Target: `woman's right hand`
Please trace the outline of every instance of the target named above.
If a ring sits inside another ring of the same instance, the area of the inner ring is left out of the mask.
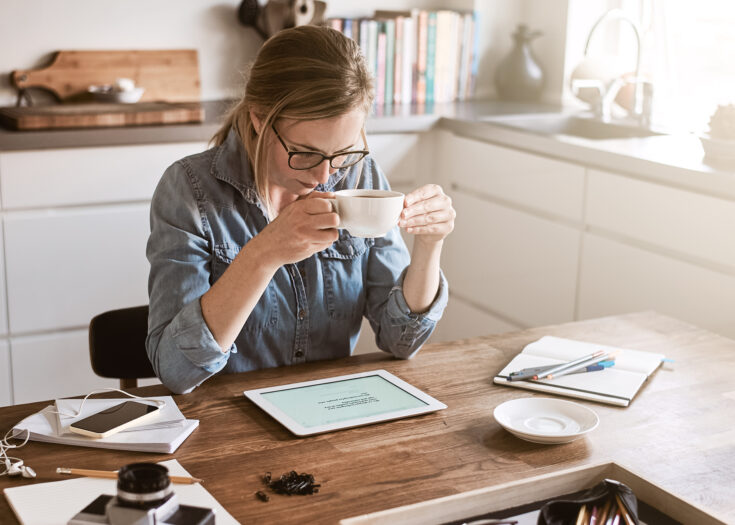
[[[309,257],[315,253],[325,249],[337,240],[338,234],[339,217],[334,211],[328,198],[333,197],[332,193],[318,192],[314,191],[304,198],[295,201],[282,210],[278,216],[260,233],[249,242],[257,241],[259,251],[268,263],[273,264],[276,268],[286,264],[298,262]]]

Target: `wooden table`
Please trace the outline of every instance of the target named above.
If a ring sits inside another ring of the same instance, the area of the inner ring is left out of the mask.
[[[339,519],[587,464],[614,461],[628,467],[675,495],[682,496],[735,524],[735,341],[650,311],[427,346],[413,360],[399,361],[374,353],[340,360],[212,378],[190,394],[174,397],[185,415],[202,423],[174,455],[119,452],[31,442],[17,453],[39,473],[34,483],[62,479],[54,470],[61,465],[83,468],[115,469],[128,462],[176,459],[242,523],[337,523]],[[581,401],[599,413],[601,425],[585,438],[565,445],[540,445],[519,440],[501,428],[492,417],[494,407],[507,400],[536,394],[492,384],[492,377],[529,342],[547,334],[664,353],[676,362],[657,371],[627,409]],[[449,405],[447,411],[307,438],[296,438],[241,395],[242,390],[371,370],[384,368]],[[318,494],[307,496],[272,495],[269,502],[260,502],[253,494],[263,488],[261,477],[267,470],[277,475],[292,470],[313,473],[322,486]],[[14,423],[48,405],[44,402],[0,408],[0,429],[4,434]],[[0,523],[15,523],[15,518],[5,499],[0,497]],[[0,479],[0,489],[31,482],[4,477]],[[138,389],[148,394],[162,393],[162,386]]]

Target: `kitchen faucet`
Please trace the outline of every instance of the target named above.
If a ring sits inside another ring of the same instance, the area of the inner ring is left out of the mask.
[[[620,76],[606,82],[599,79],[573,79],[572,84],[572,89],[576,95],[583,88],[592,88],[597,90],[598,94],[591,106],[596,117],[605,122],[609,122],[612,117],[612,105],[621,88],[631,81],[634,85],[632,109],[629,113],[638,117],[639,123],[648,125],[650,120],[652,85],[640,79],[641,48],[640,31],[636,23],[619,8],[614,8],[604,13],[593,25],[588,35],[583,54],[587,56],[591,40],[598,27],[604,22],[612,20],[618,20],[628,23],[633,30],[636,41],[636,62],[633,80],[627,80]],[[639,110],[639,88],[642,84],[643,88],[643,107]]]

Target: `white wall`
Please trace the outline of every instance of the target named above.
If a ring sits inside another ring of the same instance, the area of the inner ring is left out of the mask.
[[[223,98],[236,94],[240,83],[238,71],[247,65],[256,51],[261,39],[251,30],[240,26],[236,18],[237,0],[216,1],[208,0],[127,0],[119,2],[92,0],[1,0],[0,10],[0,105],[14,104],[16,91],[9,84],[8,73],[16,69],[30,69],[46,65],[53,51],[64,49],[151,49],[196,48],[199,52],[202,95],[203,100]]]
[[[120,2],[93,0],[1,0],[0,5],[0,50],[0,105],[12,105],[15,101],[15,91],[9,83],[9,74],[12,70],[39,68],[48,63],[54,51],[62,49],[149,49],[194,48],[199,51],[202,100],[210,100],[237,96],[240,92],[243,72],[256,53],[262,39],[252,30],[240,25],[235,14],[240,0],[127,0]],[[496,66],[512,45],[511,34],[521,19],[545,35],[533,46],[550,79],[547,99],[557,97],[560,83],[557,78],[561,73],[567,0],[331,0],[328,4],[327,16],[367,16],[377,9],[439,8],[474,9],[479,12],[481,24],[479,73],[477,87],[478,98],[494,94],[493,75]]]

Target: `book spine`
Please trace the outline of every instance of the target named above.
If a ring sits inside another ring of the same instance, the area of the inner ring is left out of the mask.
[[[329,26],[334,29],[340,32],[342,32],[343,24],[343,20],[338,18],[333,18],[329,20]]]
[[[426,64],[426,102],[430,103],[434,101],[435,89],[436,43],[437,15],[435,11],[428,14],[427,33]]]
[[[367,47],[368,67],[373,77],[377,82],[378,68],[378,35],[379,25],[377,21],[373,20],[368,20],[367,27]]]
[[[473,36],[471,66],[469,88],[467,98],[474,96],[478,69],[479,32],[479,20],[480,14],[476,10],[473,14]]]
[[[414,101],[413,90],[413,75],[415,66],[416,48],[416,40],[415,21],[413,17],[404,19],[404,37],[402,65],[403,69],[402,74],[402,101],[405,103],[410,103]]]
[[[376,81],[376,104],[379,106],[383,106],[385,102],[386,82],[386,39],[385,24],[381,22],[377,36],[377,58],[376,67],[377,69],[375,77]]]
[[[473,37],[473,30],[472,15],[467,12],[463,17],[462,45],[459,72],[458,100],[465,100],[467,97],[469,78],[471,70],[471,52]]]
[[[403,49],[404,43],[404,22],[405,20],[403,16],[398,16],[395,20],[395,55],[393,75],[394,85],[393,101],[396,105],[401,104],[403,91],[403,65],[404,53]]]
[[[395,20],[389,19],[384,22],[385,36],[385,91],[384,104],[393,104],[394,88],[395,48]]]
[[[421,10],[418,15],[418,41],[416,78],[417,82],[416,89],[416,101],[421,104],[426,103],[426,82],[428,35],[428,12]]]
[[[343,25],[343,33],[349,38],[354,39],[353,30],[353,20],[351,19],[345,19]]]
[[[367,66],[369,71],[370,66],[368,56],[368,49],[369,45],[368,38],[368,20],[364,19],[359,22],[359,44],[366,61]]]

